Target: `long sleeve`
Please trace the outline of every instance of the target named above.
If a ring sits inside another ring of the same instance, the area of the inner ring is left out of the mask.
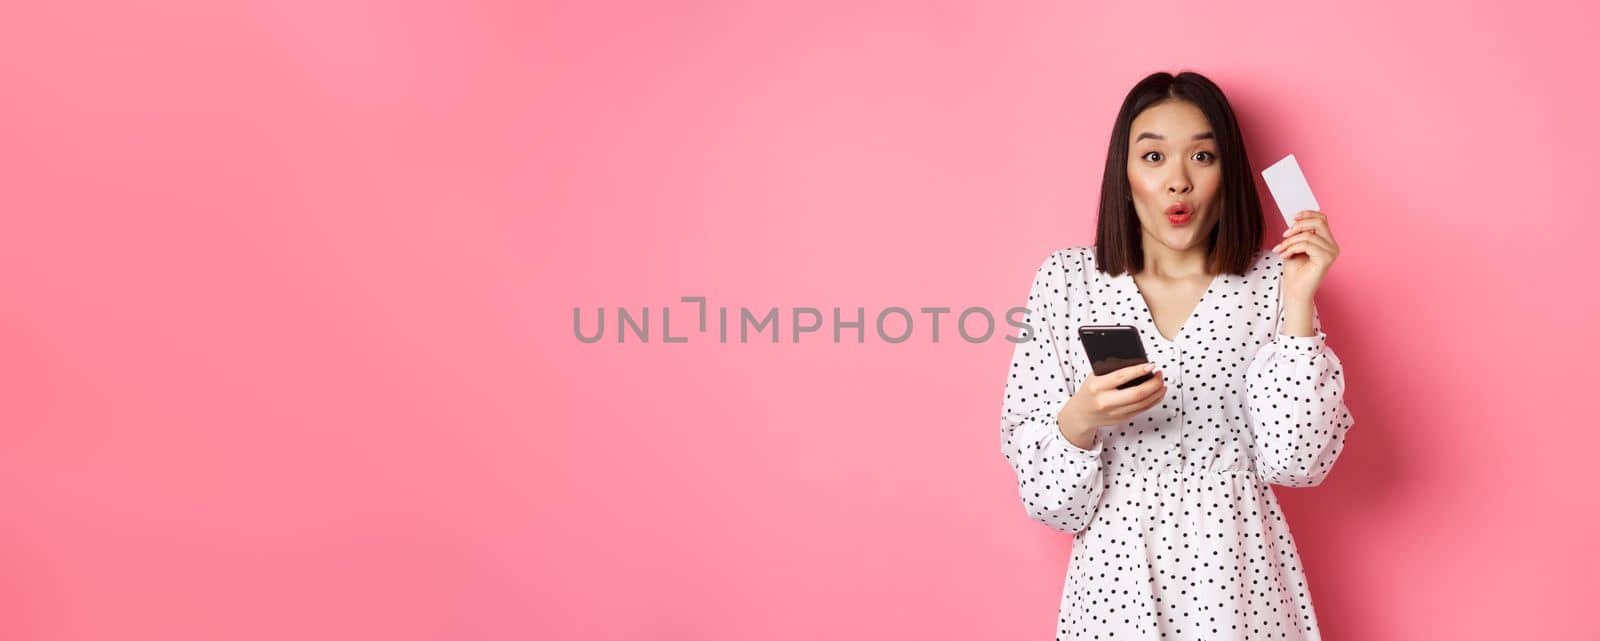
[[[1065,324],[1066,289],[1064,252],[1058,251],[1049,255],[1036,271],[1028,296],[1027,326],[1023,341],[1016,344],[1006,383],[1001,424],[1001,450],[1017,475],[1019,496],[1031,517],[1061,532],[1075,534],[1087,526],[1095,512],[1104,489],[1102,477],[1102,437],[1097,433],[1092,449],[1085,450],[1069,442],[1057,426],[1057,414],[1076,390],[1067,347],[1071,345],[1056,334]]]
[[[1272,340],[1260,348],[1247,368],[1246,381],[1248,423],[1253,435],[1253,455],[1258,472],[1269,483],[1290,487],[1309,487],[1318,485],[1326,478],[1342,450],[1345,436],[1355,421],[1344,403],[1345,379],[1341,362],[1328,345],[1314,303],[1312,311],[1314,336],[1283,336],[1283,302],[1280,282],[1276,327]]]

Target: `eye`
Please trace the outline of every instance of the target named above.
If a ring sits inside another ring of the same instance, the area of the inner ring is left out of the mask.
[[[1159,162],[1159,158],[1161,152],[1155,151],[1150,151],[1140,156],[1143,159],[1150,160],[1149,156],[1153,154],[1159,157],[1156,160],[1152,160],[1151,162]]]
[[[1210,160],[1215,158],[1215,155],[1208,151],[1200,151],[1195,154],[1198,160],[1202,162],[1209,162]],[[1198,158],[1198,156],[1204,155],[1208,158],[1202,159]]]

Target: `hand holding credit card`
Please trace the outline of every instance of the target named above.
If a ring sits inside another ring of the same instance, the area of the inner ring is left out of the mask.
[[[1304,210],[1320,211],[1320,207],[1315,199],[1294,155],[1290,154],[1262,171],[1262,175],[1287,225],[1292,228],[1295,223],[1295,215]]]

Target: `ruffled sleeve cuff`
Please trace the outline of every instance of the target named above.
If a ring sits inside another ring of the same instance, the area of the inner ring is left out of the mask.
[[[1308,357],[1317,354],[1326,346],[1327,333],[1318,330],[1313,336],[1291,336],[1279,334],[1274,337],[1275,343],[1282,352],[1292,356]]]
[[[1099,431],[1096,431],[1092,447],[1088,449],[1082,448],[1070,441],[1057,427],[1052,430],[1054,433],[1053,438],[1057,440],[1062,450],[1071,458],[1087,462],[1099,462],[1103,449],[1103,438]]]

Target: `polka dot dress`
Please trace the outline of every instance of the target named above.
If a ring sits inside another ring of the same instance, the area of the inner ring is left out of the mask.
[[[1300,557],[1271,486],[1306,487],[1321,484],[1335,463],[1354,420],[1343,401],[1344,375],[1313,307],[1314,337],[1282,336],[1282,257],[1264,249],[1246,275],[1218,274],[1173,341],[1160,335],[1141,291],[1129,273],[1113,277],[1098,270],[1093,247],[1079,246],[1053,251],[1037,269],[1027,300],[1032,339],[1016,345],[1005,388],[1001,435],[1002,451],[1016,473],[1021,501],[1030,517],[1074,537],[1057,623],[1056,638],[1116,640],[1321,639]],[[1090,450],[1071,444],[1057,428],[1057,414],[1092,370],[1076,331],[1085,324],[1128,324],[1137,328],[1149,356],[1168,380],[1166,396],[1156,405],[1120,424],[1101,427]]]

